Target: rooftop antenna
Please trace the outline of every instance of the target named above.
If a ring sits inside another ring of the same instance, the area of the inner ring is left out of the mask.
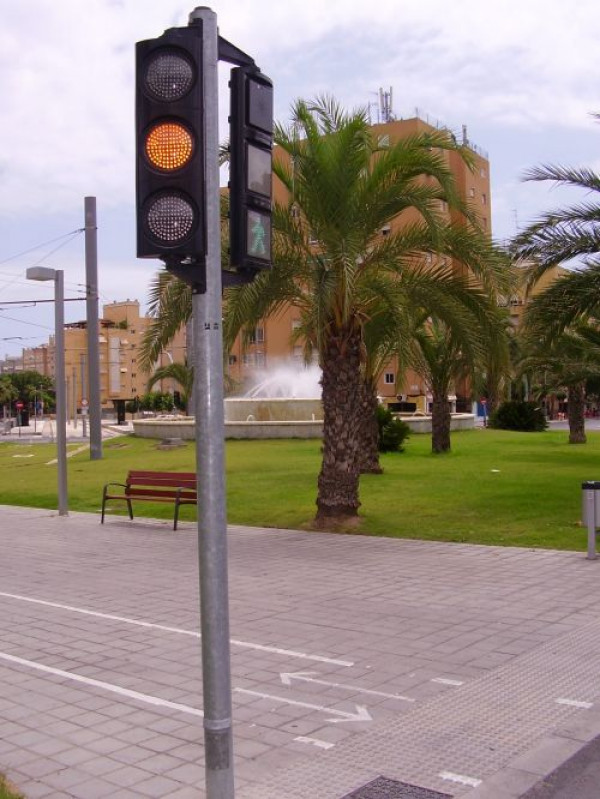
[[[382,88],[379,89],[379,108],[382,122],[385,123],[393,121],[395,119],[392,107],[392,88],[391,86],[387,92]]]

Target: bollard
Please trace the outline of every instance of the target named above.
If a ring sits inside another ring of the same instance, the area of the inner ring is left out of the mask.
[[[597,559],[596,548],[596,531],[599,526],[600,504],[598,500],[598,495],[600,492],[600,481],[587,481],[582,483],[582,516],[584,524],[586,524],[588,533],[587,540],[587,559]]]

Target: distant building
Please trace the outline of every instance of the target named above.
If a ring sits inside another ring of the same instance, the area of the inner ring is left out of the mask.
[[[104,304],[99,326],[99,348],[101,404],[104,409],[112,409],[116,400],[131,400],[146,393],[150,374],[158,368],[173,362],[185,362],[185,328],[180,329],[171,345],[161,355],[151,372],[142,370],[139,363],[139,352],[143,334],[151,319],[140,315],[140,305],[137,299]],[[65,367],[68,413],[71,417],[81,406],[81,402],[88,399],[87,370],[87,325],[86,321],[65,324]],[[25,349],[19,361],[24,369],[32,369],[50,377],[55,376],[55,347],[54,336],[50,336],[48,344],[33,348]],[[153,390],[173,393],[181,390],[177,383],[169,379],[157,384]]]

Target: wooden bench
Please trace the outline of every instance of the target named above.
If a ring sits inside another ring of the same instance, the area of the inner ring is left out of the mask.
[[[129,518],[133,519],[132,501],[141,500],[155,502],[169,502],[175,504],[173,529],[177,531],[177,527],[180,505],[191,504],[197,505],[197,494],[196,473],[183,472],[185,473],[130,470],[124,483],[109,482],[103,488],[102,502],[101,523],[104,521],[106,501],[118,500],[127,502]],[[110,490],[114,487],[119,487],[124,490],[114,493]]]

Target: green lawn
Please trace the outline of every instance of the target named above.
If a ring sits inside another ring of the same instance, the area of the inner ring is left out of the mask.
[[[600,433],[589,433],[586,446],[568,445],[566,431],[526,434],[480,429],[452,434],[453,453],[434,457],[430,452],[430,436],[412,435],[404,453],[383,456],[384,475],[361,478],[361,521],[358,533],[438,540],[585,550],[587,533],[581,525],[581,481],[600,479]],[[320,464],[320,441],[287,440],[283,441],[227,441],[227,478],[228,518],[230,523],[298,528],[310,526],[315,510],[316,480]],[[91,461],[87,451],[69,458],[69,505],[72,510],[99,512],[103,484],[110,480],[123,480],[129,468],[194,470],[194,442],[176,450],[157,450],[157,442],[128,436],[104,443],[103,460]],[[10,443],[0,443],[0,503],[56,508],[56,466],[46,464],[55,455],[54,445]],[[172,519],[171,506],[138,503],[136,514]],[[182,508],[182,519],[193,519],[194,508]]]
[[[0,799],[23,799],[23,795],[7,784],[4,777],[0,773]]]

